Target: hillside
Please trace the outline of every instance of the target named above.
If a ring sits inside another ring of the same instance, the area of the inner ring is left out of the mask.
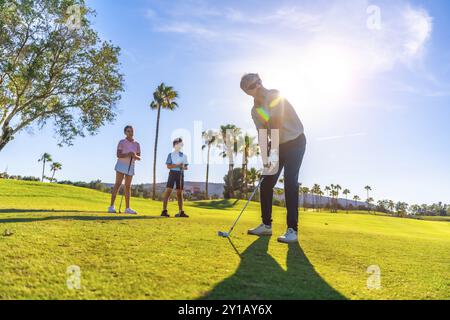
[[[258,299],[450,299],[450,222],[424,221],[358,214],[301,213],[300,245],[287,246],[276,243],[276,237],[259,239],[245,235],[247,229],[259,223],[259,206],[253,202],[237,228],[231,242],[217,237],[217,230],[227,230],[244,203],[231,201],[196,202],[187,204],[187,213],[191,215],[190,220],[159,219],[160,203],[142,199],[133,199],[133,207],[143,214],[136,216],[110,215],[103,213],[108,205],[109,195],[91,190],[59,185],[0,180],[0,299]],[[367,267],[377,264],[381,270],[381,290],[367,289]],[[81,271],[81,290],[68,290],[66,283],[69,266],[79,266]],[[284,231],[285,216],[282,208],[274,208],[274,229],[276,236]],[[171,213],[177,212],[172,202]]]

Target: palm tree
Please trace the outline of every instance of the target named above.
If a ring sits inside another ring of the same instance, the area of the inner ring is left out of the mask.
[[[256,188],[256,182],[258,179],[260,174],[259,171],[254,168],[251,168],[247,173],[247,181],[252,185],[253,189]]]
[[[208,130],[208,131],[203,132],[202,136],[204,141],[204,146],[203,144],[202,149],[203,151],[206,147],[207,149],[207,159],[206,178],[205,187],[206,199],[209,200],[209,186],[208,188],[209,182],[209,175],[210,157],[210,153],[212,146],[216,145],[218,133],[212,130]]]
[[[248,161],[252,158],[259,155],[259,148],[256,142],[256,138],[248,135],[248,134],[243,135],[245,136],[240,136],[239,147],[240,145],[240,150],[237,151],[244,153],[243,154],[242,166],[243,178],[243,193],[247,194],[247,188],[248,190],[247,183]]]
[[[394,201],[390,200],[388,202],[388,209],[390,210],[391,214],[393,213],[395,208],[395,204]]]
[[[320,211],[322,204],[322,197],[324,196],[324,192],[323,191],[319,189],[318,196],[319,194],[319,211]]]
[[[319,209],[317,205],[317,197],[320,193],[321,192],[321,188],[319,184],[314,184],[311,190],[312,195],[313,193],[314,204],[314,208],[319,211]]]
[[[43,162],[42,173],[41,183],[42,182],[44,182],[45,174],[45,166],[47,162],[52,162],[52,158],[50,154],[46,153],[44,153],[38,160],[38,162]]]
[[[230,124],[221,126],[221,132],[222,137],[221,142],[223,146],[224,150],[221,155],[225,158],[228,158],[228,167],[229,165],[228,173],[228,177],[230,184],[229,192],[228,197],[231,198],[234,196],[233,179],[234,161],[234,157],[238,152],[238,142],[237,138],[239,135],[241,130],[234,125]]]
[[[328,200],[328,206],[330,206],[330,193],[331,189],[330,186],[326,186],[324,189],[324,190],[326,193]]]
[[[51,181],[54,181],[54,177],[57,170],[58,171],[62,169],[62,164],[58,162],[53,162],[51,166],[51,171],[53,172],[52,175]]]
[[[371,205],[374,201],[375,200],[371,197],[370,196],[367,200],[367,202],[369,209],[369,213],[371,210]],[[375,212],[374,213],[375,215]]]
[[[357,195],[356,194],[353,198],[353,199],[355,202],[355,208],[359,207],[358,206],[357,202],[361,200],[361,198]]]
[[[407,212],[409,205],[407,203],[403,202],[399,202],[396,204],[396,208],[398,216],[404,217],[407,213]]]
[[[336,214],[338,212],[339,196],[340,190],[342,190],[342,187],[338,184],[334,186],[335,190],[335,196],[336,200],[335,205],[335,210]]]
[[[302,187],[300,190],[303,196],[303,205],[305,212],[306,210],[306,199],[307,193],[308,195],[310,191],[308,187]]]
[[[348,214],[348,195],[352,192],[348,189],[345,189],[343,192],[343,193],[346,197],[346,210]]]
[[[156,198],[156,167],[157,155],[159,132],[161,112],[163,109],[172,111],[178,108],[178,104],[174,101],[178,98],[178,93],[172,88],[174,87],[167,86],[163,83],[161,83],[153,94],[153,100],[150,105],[151,110],[157,110],[157,119],[155,140],[154,151],[153,176],[153,182],[152,199],[155,200]]]
[[[370,208],[369,201],[368,201],[370,197],[369,192],[372,190],[370,186],[366,186],[365,189],[367,192],[367,198],[368,210],[370,213]]]

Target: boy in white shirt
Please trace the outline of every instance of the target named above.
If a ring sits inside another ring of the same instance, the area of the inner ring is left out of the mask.
[[[184,178],[184,171],[188,169],[188,160],[186,155],[181,151],[183,147],[183,140],[180,138],[178,138],[173,141],[173,145],[174,151],[168,155],[166,163],[167,167],[170,171],[163,202],[163,210],[161,216],[164,217],[170,217],[167,208],[169,199],[174,188],[176,185],[179,213],[174,217],[183,218],[190,218],[185,213],[183,209],[183,200]]]

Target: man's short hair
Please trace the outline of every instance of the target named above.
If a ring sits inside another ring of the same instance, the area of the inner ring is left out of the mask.
[[[243,91],[247,91],[248,87],[253,83],[258,80],[262,81],[259,75],[255,73],[247,73],[249,74],[245,74],[241,79],[241,81],[240,86]]]
[[[127,125],[124,129],[124,132],[125,134],[127,130],[130,129],[134,130],[132,126],[131,125]]]
[[[182,138],[178,138],[173,141],[173,145],[174,147],[178,144],[183,142]]]

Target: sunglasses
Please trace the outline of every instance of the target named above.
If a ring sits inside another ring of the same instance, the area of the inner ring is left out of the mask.
[[[257,85],[258,87],[261,83],[261,80],[258,80],[254,82],[254,83],[247,87],[247,90],[253,90],[257,88]]]

